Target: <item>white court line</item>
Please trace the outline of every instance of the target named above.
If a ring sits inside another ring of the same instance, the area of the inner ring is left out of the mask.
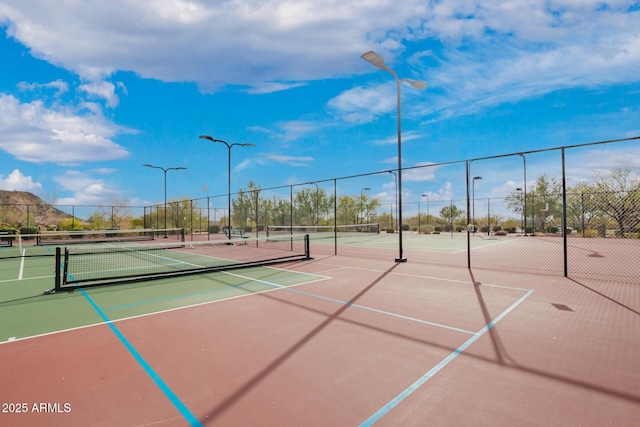
[[[20,338],[16,338],[6,341],[0,341],[0,345],[6,344],[11,342],[20,341],[47,336],[93,327],[101,326],[106,324],[113,323],[140,318],[201,306],[250,296],[263,293],[272,292],[278,290],[277,285],[273,284],[273,288],[262,291],[254,292],[216,300],[203,302],[164,310],[112,320],[86,325],[55,331]],[[294,287],[329,279],[329,277],[318,275],[311,273],[298,273],[304,276],[315,276],[319,279],[306,282],[288,286]],[[272,267],[267,267],[272,269],[292,272],[290,270],[283,269]],[[71,288],[63,292],[76,290]],[[253,278],[247,278],[253,281],[257,280]],[[54,277],[52,276],[44,276],[47,277]],[[9,281],[16,281],[14,279]]]
[[[21,260],[18,278],[18,280],[22,280],[23,276],[24,267],[25,253],[25,249],[22,249],[21,252]]]
[[[280,289],[286,290],[315,298],[321,299],[356,308],[374,312],[402,319],[424,324],[444,329],[446,329],[467,334],[474,334],[474,332],[450,326],[411,317],[370,307],[357,304],[316,294],[285,286],[266,282],[259,280],[256,281],[272,286],[275,286]],[[248,279],[248,277],[228,272],[224,272],[225,273],[237,277]]]
[[[466,285],[472,285],[471,281],[467,280],[450,279],[434,276],[421,275],[408,273],[391,272],[387,272],[384,270],[367,268],[346,266],[327,263],[317,262],[316,265],[325,265],[335,267],[334,270],[349,269],[379,273],[386,273],[389,275],[393,275],[411,277],[420,278],[437,281],[449,282]],[[479,286],[487,287],[491,287],[523,291],[528,291],[530,289],[511,286],[483,283]],[[322,270],[325,271],[332,271],[330,270]]]
[[[359,427],[367,427],[372,425],[385,415],[436,374],[494,326],[502,319],[519,305],[533,293],[533,290],[530,290],[502,313],[494,320],[490,322],[473,336],[421,377],[363,422]]]

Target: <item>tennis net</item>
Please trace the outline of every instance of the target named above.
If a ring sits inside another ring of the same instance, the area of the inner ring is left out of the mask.
[[[308,235],[275,238],[254,238],[235,240],[215,240],[184,242],[148,242],[96,245],[78,245],[56,248],[56,261],[55,290],[62,290],[66,288],[83,287],[155,279],[201,273],[259,266],[310,259],[309,242]]]
[[[159,238],[168,238],[184,241],[184,229],[179,228],[173,229],[136,229],[120,230],[116,229],[104,230],[82,230],[60,231],[42,231],[35,235],[37,245],[60,245],[79,244],[94,243],[117,242],[150,241]]]
[[[340,237],[350,235],[355,235],[380,234],[380,229],[379,224],[373,223],[371,224],[357,224],[329,226],[267,226],[266,231],[267,236],[281,236],[304,233],[309,234],[311,239],[320,238],[332,238],[336,236]]]

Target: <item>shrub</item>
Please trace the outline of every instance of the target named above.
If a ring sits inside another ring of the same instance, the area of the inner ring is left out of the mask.
[[[387,228],[386,231],[386,233],[392,234],[396,231],[392,228]]]
[[[494,232],[497,232],[502,230],[502,227],[500,226],[494,226],[493,229]]]
[[[208,232],[211,233],[216,234],[220,232],[220,226],[218,225],[210,225],[208,228]]]
[[[253,228],[252,226],[245,226],[244,229],[245,232],[252,232]]]
[[[495,232],[495,235],[498,236],[507,236],[508,234],[508,232],[504,230],[499,230]]]
[[[549,226],[546,228],[546,232],[554,234],[554,233],[558,233],[559,229],[558,227],[554,226]]]
[[[29,228],[25,227],[21,227],[20,230],[20,234],[37,234],[38,230],[37,228],[31,227]]]
[[[435,231],[438,235],[442,230],[443,229],[439,226],[436,226],[434,229],[434,233]]]

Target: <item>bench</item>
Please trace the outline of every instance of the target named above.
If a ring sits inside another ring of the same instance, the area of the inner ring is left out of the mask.
[[[244,229],[234,229],[228,230],[230,229],[225,229],[225,235],[229,238],[236,238],[245,239],[249,238],[245,235],[245,233]]]
[[[11,247],[15,238],[15,235],[9,232],[5,231],[1,231],[0,234],[0,241],[5,242],[6,242],[6,244],[1,246],[7,246]]]

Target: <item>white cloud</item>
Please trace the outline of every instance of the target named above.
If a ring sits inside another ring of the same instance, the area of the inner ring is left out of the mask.
[[[285,82],[289,84],[351,73],[360,61],[359,55],[377,42],[397,48],[398,44],[370,38],[381,15],[390,28],[404,28],[416,13],[426,13],[427,6],[423,2],[412,0],[409,7],[398,8],[392,0],[384,0],[373,6],[351,1],[316,0],[312,1],[268,0],[261,2],[230,2],[207,4],[185,1],[154,0],[131,2],[123,0],[90,3],[71,0],[62,8],[45,0],[34,0],[27,5],[15,0],[9,0],[0,5],[0,20],[9,23],[9,34],[30,48],[34,55],[75,72],[90,81],[103,79],[117,70],[132,71],[142,76],[167,81],[195,81],[203,88],[211,90],[227,84],[260,88],[273,82]]]
[[[34,182],[32,176],[25,176],[20,170],[16,169],[4,179],[4,175],[0,175],[0,190],[17,191],[24,191],[38,194],[42,193],[42,186],[39,182]]]
[[[21,82],[18,84],[18,88],[23,91],[33,91],[41,89],[52,89],[56,90],[56,94],[59,95],[67,92],[69,88],[67,83],[63,81],[58,79],[58,80],[44,84],[34,83]]]
[[[480,1],[464,0],[435,1],[405,0],[400,8],[395,0],[378,0],[374,2],[319,0],[276,0],[203,3],[185,0],[155,0],[95,2],[70,1],[62,8],[47,0],[7,0],[0,4],[0,21],[6,24],[7,33],[28,47],[32,55],[79,74],[87,82],[78,89],[105,100],[108,107],[115,107],[119,102],[115,86],[104,79],[116,71],[130,71],[142,77],[172,82],[196,82],[204,91],[214,91],[225,85],[234,85],[251,94],[263,94],[298,87],[314,80],[379,72],[360,58],[361,53],[375,48],[391,67],[402,67],[403,76],[427,80],[428,91],[403,90],[403,118],[469,114],[486,107],[538,96],[563,88],[590,87],[637,82],[640,63],[640,13],[634,0],[529,0]],[[329,110],[343,121],[362,125],[396,108],[396,87],[391,79],[383,84],[348,89],[328,102]],[[407,43],[424,42],[429,48],[399,62]],[[285,129],[285,139],[292,140],[314,130],[309,125],[307,129]],[[116,84],[126,95],[126,87]]]
[[[107,120],[98,112],[81,112],[65,107],[47,108],[42,102],[22,103],[12,96],[0,94],[0,148],[19,159],[27,162],[40,163],[48,162],[62,164],[71,164],[89,161],[120,159],[127,157],[129,152],[109,139],[123,130]]]
[[[402,174],[402,182],[422,182],[433,181],[436,179],[435,175],[437,171],[440,166],[432,166],[430,167],[421,167],[410,169],[404,170]],[[423,162],[415,166],[427,166],[434,163]]]
[[[290,166],[308,166],[310,162],[314,161],[313,157],[307,156],[292,156],[272,154],[268,154],[264,156],[273,161],[278,163],[282,163],[286,164]]]
[[[74,196],[58,199],[55,204],[66,205],[102,205],[121,198],[121,191],[113,185],[102,179],[95,178],[84,172],[73,170],[68,170],[63,175],[53,178],[59,188],[64,191],[72,192]]]
[[[276,92],[283,91],[298,87],[305,86],[305,83],[293,83],[271,82],[265,82],[255,86],[247,91],[247,93],[254,94],[266,94]]]
[[[119,103],[119,98],[115,92],[115,85],[112,83],[104,81],[83,84],[78,87],[78,91],[84,92],[91,96],[100,98],[105,100],[108,107],[112,108],[116,107]],[[125,87],[120,84],[119,87]]]
[[[415,131],[402,131],[402,143],[411,141],[418,140],[425,137],[425,135]],[[375,145],[397,145],[398,141],[397,132],[395,134],[386,138],[373,141],[372,143]]]

